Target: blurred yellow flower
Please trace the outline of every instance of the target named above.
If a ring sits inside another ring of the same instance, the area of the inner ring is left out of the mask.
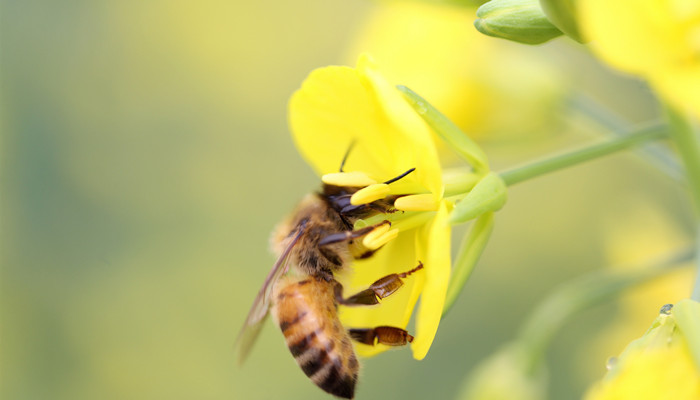
[[[431,103],[473,139],[492,139],[500,135],[509,137],[540,134],[552,126],[551,111],[564,92],[565,86],[561,74],[536,53],[540,50],[524,48],[519,44],[496,40],[480,34],[473,25],[476,15],[476,7],[459,6],[421,2],[382,2],[376,4],[346,52],[346,59],[353,60],[359,53],[368,52],[382,65],[382,70],[391,81],[400,83],[414,90]]]
[[[606,258],[612,269],[621,271],[645,267],[649,264],[692,244],[690,238],[673,221],[673,217],[663,209],[639,198],[625,208],[606,220],[603,225],[602,239],[606,246]],[[696,272],[692,267],[692,263],[688,263],[688,268],[681,268],[623,292],[616,302],[619,311],[609,325],[601,327],[593,338],[593,344],[588,348],[579,349],[582,369],[588,370],[590,365],[600,365],[602,360],[614,353],[642,329],[648,326],[649,312],[660,304],[674,303],[686,297],[691,292],[693,279]]]
[[[604,60],[617,69],[643,77],[666,99],[680,110],[692,112],[696,117],[700,117],[700,3],[696,0],[583,0],[578,2],[579,23],[584,35],[596,53]]]
[[[694,359],[690,343],[697,352],[700,339],[697,335],[700,324],[700,304],[691,300],[682,300],[672,310],[665,307],[644,336],[630,343],[617,360],[613,359],[610,363],[610,370],[604,379],[590,389],[586,396],[586,400],[629,399],[653,399],[694,400],[700,398],[700,360]],[[682,326],[680,314],[683,314],[684,320]]]
[[[392,221],[392,231],[385,232],[386,245],[373,257],[356,262],[352,272],[338,277],[350,289],[365,287],[380,277],[410,269],[422,261],[425,268],[405,280],[405,286],[376,307],[351,307],[341,309],[341,318],[347,327],[369,327],[388,325],[405,328],[420,295],[421,304],[417,313],[415,338],[412,344],[413,355],[417,360],[425,357],[437,331],[450,275],[450,226],[447,221],[451,203],[442,198],[443,190],[442,173],[430,128],[403,98],[396,88],[383,77],[368,56],[361,56],[356,68],[333,66],[314,70],[290,100],[289,121],[294,140],[301,154],[324,181],[352,179],[369,186],[367,191],[353,198],[354,204],[370,201],[378,195],[402,194],[402,205],[396,206],[408,211],[379,216]],[[379,345],[373,347],[357,344],[358,353],[366,356],[385,351],[387,347]],[[375,184],[398,176],[413,167],[416,171],[389,185]],[[344,166],[344,173],[337,172],[344,154],[351,145],[351,150]]]

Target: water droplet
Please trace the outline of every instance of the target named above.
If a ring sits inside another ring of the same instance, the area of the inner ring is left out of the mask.
[[[671,309],[673,308],[673,304],[664,304],[666,305],[662,306],[659,312],[661,314],[666,315],[670,315],[671,313]]]
[[[617,364],[618,362],[618,358],[616,357],[610,357],[606,362],[606,368],[608,371],[613,369]]]

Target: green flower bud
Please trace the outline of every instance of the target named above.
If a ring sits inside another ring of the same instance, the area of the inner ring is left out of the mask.
[[[579,32],[576,17],[576,0],[540,0],[540,5],[545,14],[552,23],[561,31],[573,39],[581,43],[584,42]]]
[[[487,212],[497,211],[505,204],[507,197],[507,188],[505,183],[497,173],[491,172],[483,177],[468,194],[459,202],[455,206],[450,217],[450,222],[454,224],[466,222],[479,216]]]
[[[538,0],[492,0],[480,7],[477,11],[477,19],[474,23],[477,30],[486,35],[505,39],[526,44],[540,44],[562,35],[561,31],[549,21],[542,9]]]

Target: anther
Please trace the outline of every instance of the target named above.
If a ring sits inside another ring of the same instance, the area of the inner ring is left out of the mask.
[[[437,210],[439,205],[433,194],[419,194],[415,195],[410,195],[397,198],[394,204],[395,208],[402,211],[433,211]]]
[[[362,244],[370,250],[374,250],[378,249],[384,245],[398,236],[399,230],[397,229],[389,229],[389,225],[382,225],[368,234],[363,239]]]
[[[390,192],[390,187],[386,184],[380,183],[378,184],[372,184],[359,190],[352,195],[350,202],[353,205],[359,205],[371,203],[377,200],[385,198]]]

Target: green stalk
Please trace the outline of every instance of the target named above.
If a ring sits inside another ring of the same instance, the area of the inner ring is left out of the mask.
[[[696,276],[695,281],[692,292],[690,298],[695,301],[700,302],[700,257],[695,259],[696,267]],[[700,235],[697,235],[696,240],[696,250],[700,250]]]
[[[700,144],[698,138],[688,120],[680,113],[669,107],[667,111],[669,121],[672,128],[669,133],[670,137],[675,144],[679,154],[684,164],[693,202],[694,202],[696,212],[700,213]]]
[[[700,224],[700,141],[688,119],[681,113],[670,107],[665,108],[671,127],[670,136],[675,145],[684,165],[689,188],[696,213],[696,222]],[[693,300],[700,301],[700,261],[696,261],[698,264],[696,279],[691,297]],[[696,232],[698,243],[700,247],[700,233]]]
[[[665,138],[668,134],[668,129],[664,126],[656,124],[621,137],[556,156],[535,162],[501,173],[501,177],[508,187],[509,186],[552,172],[556,171],[588,161],[654,140]]]

